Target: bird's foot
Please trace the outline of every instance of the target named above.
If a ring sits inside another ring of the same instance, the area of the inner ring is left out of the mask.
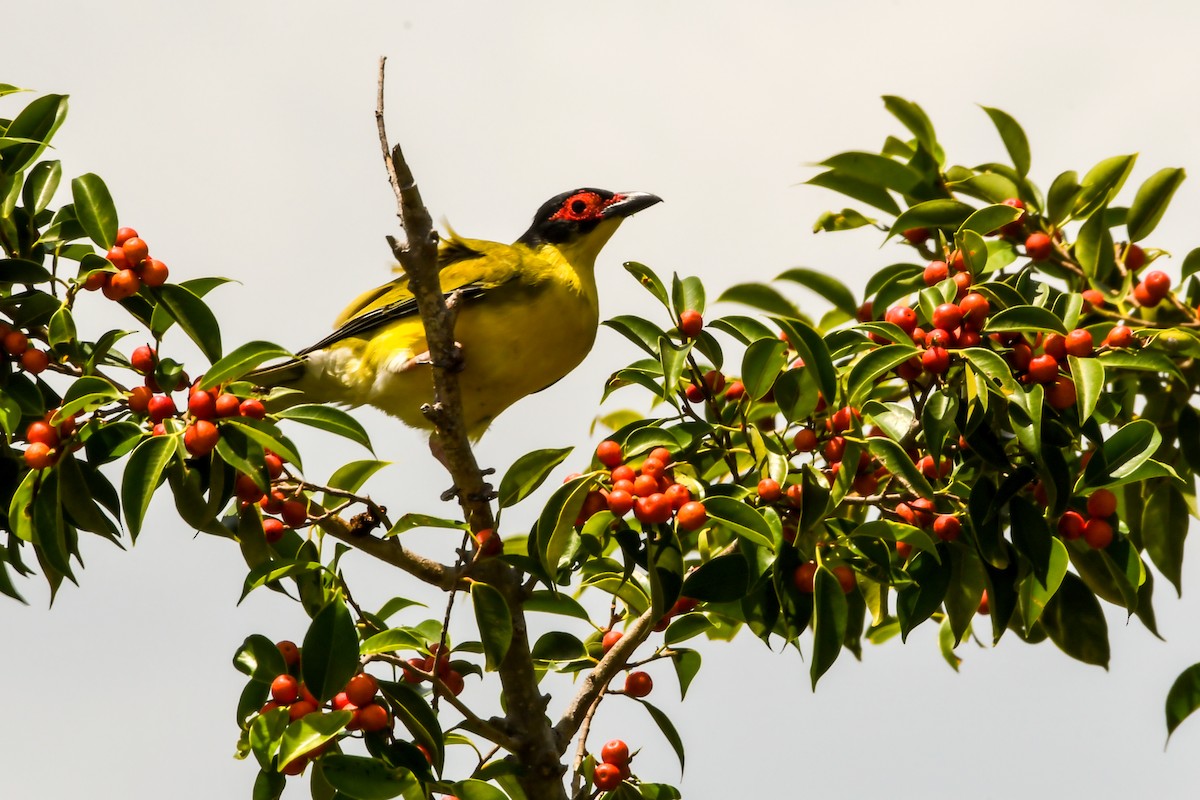
[[[495,499],[498,495],[494,488],[491,484],[484,482],[481,491],[468,496],[468,500],[479,502],[489,502]],[[461,496],[462,493],[458,486],[452,486],[440,495],[441,501],[451,501]],[[481,469],[481,475],[486,476],[496,473],[494,468]]]

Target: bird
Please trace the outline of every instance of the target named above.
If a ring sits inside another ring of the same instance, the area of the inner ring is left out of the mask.
[[[539,207],[528,229],[511,244],[463,238],[452,231],[439,245],[438,266],[442,293],[460,292],[454,339],[461,349],[461,370],[458,374],[466,431],[476,442],[500,413],[522,398],[553,385],[581,363],[593,347],[599,323],[598,293],[594,269],[598,254],[625,218],[662,201],[658,196],[644,192],[615,192],[594,188],[580,188],[554,196]],[[247,377],[263,388],[280,386],[296,390],[305,402],[330,403],[348,407],[373,406],[415,428],[432,428],[421,407],[433,401],[433,385],[425,333],[407,278],[403,276],[358,296],[336,319],[333,332],[284,363],[261,368]]]

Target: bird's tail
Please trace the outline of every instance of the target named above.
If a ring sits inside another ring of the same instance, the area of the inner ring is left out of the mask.
[[[285,362],[257,369],[245,376],[245,379],[265,388],[294,385],[302,380],[306,372],[305,360],[301,358],[295,358]]]

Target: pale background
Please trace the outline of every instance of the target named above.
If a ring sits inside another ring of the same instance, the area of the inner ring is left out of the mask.
[[[373,125],[376,59],[390,56],[390,131],[403,141],[432,211],[469,236],[511,240],[547,196],[578,185],[654,191],[667,201],[626,224],[601,257],[602,312],[609,315],[653,310],[618,264],[627,259],[703,276],[712,290],[800,265],[831,271],[860,289],[868,273],[902,255],[873,234],[811,235],[812,219],[841,199],[797,184],[813,173],[803,165],[843,149],[875,149],[887,134],[904,135],[877,98],[894,93],[918,101],[931,114],[950,157],[964,165],[1005,158],[1002,145],[976,102],[1006,109],[1026,125],[1033,147],[1033,174],[1043,187],[1063,168],[1084,171],[1102,157],[1141,150],[1131,187],[1161,166],[1181,166],[1200,176],[1199,10],[1188,3],[509,3],[138,3],[14,3],[4,10],[0,81],[71,96],[71,116],[56,142],[67,176],[95,170],[109,182],[125,223],[138,227],[177,279],[219,273],[241,281],[212,294],[228,344],[263,337],[297,348],[322,334],[345,300],[387,278],[394,207],[383,175]],[[1032,648],[1009,636],[996,651],[967,646],[961,675],[943,664],[932,629],[840,661],[813,695],[804,664],[794,653],[775,655],[747,635],[731,646],[704,646],[705,668],[682,706],[670,670],[656,668],[654,701],[674,715],[688,748],[685,797],[836,795],[840,797],[1194,796],[1200,721],[1185,724],[1165,754],[1162,702],[1176,674],[1200,658],[1195,595],[1180,603],[1160,580],[1158,614],[1167,645],[1113,613],[1111,672],[1074,663],[1048,644]],[[242,682],[229,657],[249,632],[300,639],[305,621],[297,606],[266,591],[235,607],[245,569],[234,545],[183,529],[163,501],[130,553],[87,540],[81,588],[65,586],[51,612],[36,580],[22,583],[32,607],[0,600],[0,798],[248,798],[256,768],[234,760],[234,707]],[[619,335],[602,329],[593,356],[575,376],[504,414],[481,448],[481,461],[502,469],[528,449],[594,442],[588,431],[604,374],[638,355]],[[390,508],[450,512],[431,498],[447,481],[426,455],[422,437],[374,414],[365,415],[382,457],[398,462],[370,487]],[[647,780],[677,781],[675,757],[643,712],[615,698],[596,721],[596,744],[618,734],[643,751],[636,769]],[[1189,180],[1150,243],[1181,254],[1197,243],[1200,186]],[[406,590],[407,583],[360,556],[344,562],[370,604]],[[302,438],[314,478],[364,452],[319,435]]]

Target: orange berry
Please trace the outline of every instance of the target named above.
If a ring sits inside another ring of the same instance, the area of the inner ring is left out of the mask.
[[[955,541],[959,536],[961,532],[961,521],[957,516],[950,514],[943,514],[935,518],[933,525],[933,532],[940,540],[948,542]]]
[[[149,251],[147,243],[139,237],[135,237],[128,238],[121,246],[125,258],[130,268],[136,269],[148,255]]]
[[[354,719],[360,729],[367,732],[374,732],[383,730],[391,726],[391,718],[386,708],[376,703],[371,703],[360,707],[354,712]]]
[[[25,353],[29,346],[29,341],[27,335],[21,331],[17,330],[11,330],[3,336],[3,343],[4,349],[9,355],[20,356]]]
[[[115,245],[118,247],[122,246],[126,241],[139,236],[138,232],[134,229],[130,227],[122,227],[118,229],[116,236]]]
[[[763,502],[772,503],[778,501],[782,496],[782,488],[778,482],[770,478],[765,478],[759,482],[757,489],[758,496]]]
[[[131,269],[121,269],[113,275],[103,289],[104,295],[111,300],[117,301],[129,298],[136,294],[141,286],[141,278]]]
[[[50,361],[49,357],[46,352],[31,347],[21,354],[21,366],[24,371],[32,375],[40,374],[48,368]]]
[[[361,673],[351,678],[346,687],[345,692],[350,701],[357,706],[362,707],[371,703],[378,692],[378,682],[371,674]]]
[[[1102,488],[1094,491],[1087,499],[1087,510],[1089,515],[1093,517],[1106,518],[1115,513],[1117,506],[1117,499],[1114,493],[1107,489]]]
[[[300,651],[296,644],[289,640],[281,640],[275,644],[283,657],[284,661],[289,667],[294,666],[299,663],[300,657]]]
[[[196,421],[185,430],[184,437],[184,446],[190,454],[198,457],[208,455],[215,447],[220,437],[220,433],[216,426],[206,420],[201,419]]]
[[[612,440],[604,440],[597,446],[596,457],[601,464],[611,469],[620,466],[624,460],[624,455],[621,445]]]
[[[281,521],[273,517],[264,517],[262,525],[265,538],[268,543],[276,543],[282,538],[286,529]]]
[[[603,652],[607,653],[623,636],[622,631],[613,630],[609,630],[604,633],[601,641]]]
[[[244,417],[261,420],[265,418],[266,412],[265,407],[261,401],[251,398],[241,402],[239,408],[240,415]]]
[[[593,773],[593,783],[598,790],[608,792],[616,789],[622,783],[621,770],[618,766],[608,763],[600,763],[595,766]]]
[[[166,264],[157,259],[152,258],[148,258],[142,263],[140,274],[142,282],[146,285],[152,287],[162,286],[167,280],[169,276],[169,270]]]
[[[702,502],[696,501],[692,501],[686,503],[680,507],[677,513],[677,522],[680,528],[687,531],[693,531],[698,529],[706,523],[708,518],[705,507]]]
[[[23,456],[26,464],[30,469],[39,470],[52,466],[56,459],[56,454],[53,449],[42,443],[35,443],[28,446],[25,451]]]
[[[241,400],[234,395],[226,393],[222,393],[216,397],[215,404],[215,412],[218,417],[227,417],[239,415]]]
[[[26,441],[32,444],[43,444],[50,448],[54,448],[58,446],[60,442],[60,437],[58,431],[53,427],[44,421],[39,420],[30,423],[26,430],[25,437]]]
[[[686,310],[680,314],[680,330],[684,337],[691,339],[696,338],[702,330],[704,325],[703,318],[699,311],[692,310]]]
[[[138,414],[146,414],[151,399],[154,395],[152,391],[147,387],[143,386],[133,387],[127,401],[131,411]]]
[[[609,511],[618,517],[623,517],[633,508],[634,498],[630,492],[619,489],[615,489],[608,494],[607,501]]]
[[[647,696],[652,690],[653,686],[653,682],[650,675],[643,671],[635,671],[628,674],[626,678],[624,689],[625,693],[631,697],[640,698]]]
[[[281,674],[274,679],[271,685],[270,690],[271,696],[276,702],[286,705],[291,703],[297,700],[299,696],[299,681],[293,676],[289,674]]]
[[[1047,234],[1039,232],[1028,235],[1025,244],[1026,252],[1029,257],[1034,260],[1044,260],[1049,258],[1053,251],[1053,242]]]

